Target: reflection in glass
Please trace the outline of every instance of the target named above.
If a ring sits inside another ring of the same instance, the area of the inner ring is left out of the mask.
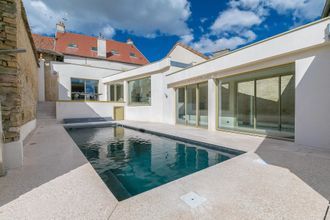
[[[129,104],[138,105],[150,105],[151,103],[151,78],[149,77],[145,78],[131,81],[128,82]]]
[[[196,90],[197,86],[195,85],[189,85],[191,86],[187,86],[186,90],[187,94],[187,105],[186,103],[187,109],[186,114],[187,123],[190,125],[196,125]]]
[[[261,79],[256,81],[256,123],[257,129],[274,129],[279,130],[279,77],[273,77],[271,78]]]
[[[116,99],[114,99],[118,102],[123,102],[124,98],[123,95],[124,97],[123,92],[123,85],[121,84],[117,84],[116,87]]]
[[[98,80],[92,80],[78,79],[72,78],[71,81],[71,99],[74,100],[98,100]]]
[[[253,128],[254,126],[254,81],[248,81],[244,82],[238,82],[237,85],[237,125],[242,128]]]
[[[232,84],[228,83],[220,83],[220,89],[219,102],[221,106],[220,113],[219,126],[223,128],[233,128],[235,123],[235,119],[233,107],[230,107],[234,105],[234,95],[235,97],[234,91],[232,87]]]
[[[115,101],[115,85],[109,85],[109,101]]]
[[[206,127],[208,126],[208,84],[206,83],[205,83],[197,85],[199,86],[199,126]]]
[[[295,80],[293,75],[287,75],[285,76],[281,76],[281,130],[286,132],[290,132],[293,133],[294,131],[295,119],[295,106],[294,102],[295,98]]]
[[[176,118],[176,122],[179,124],[185,124],[185,88],[178,88],[176,91],[177,98],[177,102],[176,106],[177,110],[176,111],[177,115]]]

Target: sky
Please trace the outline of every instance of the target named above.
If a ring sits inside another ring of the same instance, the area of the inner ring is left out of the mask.
[[[101,32],[106,38],[125,42],[129,37],[137,47],[151,62],[164,58],[176,42],[180,41],[209,56],[214,52],[225,49],[236,49],[311,22],[320,18],[326,0],[119,0],[23,0],[27,13],[32,32],[49,36],[54,36],[57,22],[64,21],[67,31],[89,35],[98,36]]]

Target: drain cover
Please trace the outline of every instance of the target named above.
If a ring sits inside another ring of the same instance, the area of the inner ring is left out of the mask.
[[[197,207],[206,201],[206,198],[200,196],[194,192],[190,192],[180,197],[181,200],[183,201],[192,208],[196,208]]]

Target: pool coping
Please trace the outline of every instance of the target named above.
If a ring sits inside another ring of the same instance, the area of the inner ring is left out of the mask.
[[[97,128],[110,127],[117,126],[126,128],[144,133],[146,133],[163,137],[179,141],[184,142],[202,147],[213,150],[217,151],[221,151],[229,154],[233,154],[237,156],[238,156],[242,154],[247,153],[247,151],[240,150],[209,143],[195,140],[182,137],[164,133],[155,131],[153,131],[149,129],[140,128],[123,124],[116,122],[93,123],[87,123],[81,123],[63,124],[64,129],[71,128]]]
[[[131,196],[127,198],[122,200],[118,200],[118,199],[108,186],[107,187],[111,193],[116,199],[118,203],[125,201],[143,194],[147,192],[152,190],[156,190],[161,187],[181,179],[203,171],[213,166],[218,166],[235,158],[242,156],[249,152],[234,149],[204,142],[194,140],[173,135],[163,133],[154,131],[147,129],[139,128],[132,126],[124,125],[119,123],[109,122],[100,122],[102,123],[97,122],[93,124],[89,122],[85,122],[81,123],[63,124],[64,128],[69,135],[76,146],[92,167],[96,174],[102,179],[90,162],[83,153],[80,148],[76,143],[69,133],[67,129],[94,128],[103,128],[114,127],[116,126],[125,128],[140,132],[158,136],[190,144],[199,146],[198,147],[220,152],[231,155],[229,159],[197,171],[173,180],[143,192]],[[101,181],[106,185],[105,182]]]

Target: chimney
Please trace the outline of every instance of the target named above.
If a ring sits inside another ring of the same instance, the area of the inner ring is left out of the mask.
[[[57,23],[56,26],[56,31],[61,33],[65,33],[65,26],[63,22],[61,21]]]
[[[130,45],[133,45],[134,44],[132,40],[129,38],[128,38],[126,43]]]
[[[99,57],[106,58],[106,41],[102,35],[100,34],[97,40],[97,54]]]

